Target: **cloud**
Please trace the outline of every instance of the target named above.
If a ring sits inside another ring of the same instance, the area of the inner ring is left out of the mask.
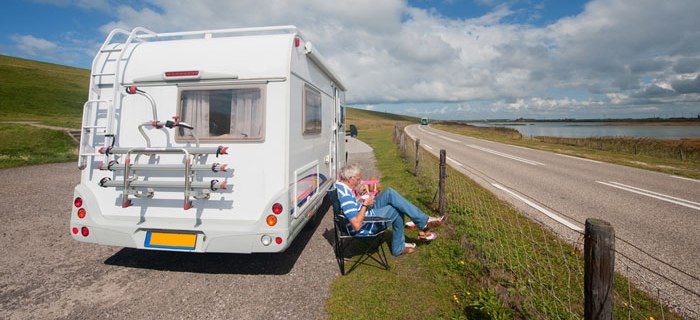
[[[700,69],[700,22],[696,16],[700,9],[700,0],[677,0],[671,5],[653,0],[591,0],[580,14],[564,18],[545,26],[503,22],[518,14],[508,2],[480,1],[494,9],[480,17],[459,20],[445,17],[434,11],[417,8],[402,0],[373,1],[277,0],[262,2],[255,0],[221,1],[213,0],[197,1],[149,0],[137,6],[103,0],[94,3],[95,8],[111,4],[117,6],[113,20],[100,28],[105,33],[115,27],[129,28],[144,26],[158,32],[294,24],[310,39],[349,88],[347,99],[350,104],[424,103],[423,112],[443,110],[430,103],[443,102],[453,107],[444,110],[444,115],[466,113],[455,106],[460,104],[471,111],[486,110],[550,112],[599,108],[604,104],[623,107],[655,102],[680,103],[699,102],[697,73]],[[548,97],[546,93],[553,89],[575,89],[588,92],[589,98]],[[93,2],[85,0],[39,0],[46,2],[69,4],[85,8]],[[680,78],[683,74],[695,77]]]
[[[11,35],[11,39],[19,50],[24,53],[32,56],[49,55],[55,52],[59,45],[45,39],[35,37],[31,35]]]

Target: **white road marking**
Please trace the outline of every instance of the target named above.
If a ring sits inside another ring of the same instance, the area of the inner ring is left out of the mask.
[[[447,160],[452,162],[461,167],[465,168],[461,163],[453,159],[448,156],[446,158]]]
[[[670,175],[670,177],[671,177],[684,180],[696,182],[700,182],[700,180],[698,180],[690,178],[679,176],[674,175]]]
[[[470,144],[466,144],[466,146],[483,151],[490,153],[507,158],[518,161],[537,166],[538,165],[544,166],[544,164],[536,161],[526,159],[511,155],[486,148],[475,145]]]
[[[444,136],[440,135],[436,135],[439,137],[446,140],[453,142],[458,142],[460,141]]]
[[[558,156],[570,158],[579,160],[586,161],[594,163],[602,163],[602,162],[595,160],[578,157],[563,154],[559,154],[557,153]]]
[[[612,187],[631,192],[649,197],[683,206],[697,210],[700,210],[700,203],[695,202],[671,196],[647,190],[635,187],[612,181],[608,182],[596,181],[598,183]]]
[[[423,144],[421,145],[430,150],[435,150],[433,148],[426,144]]]
[[[504,191],[514,197],[520,200],[551,218],[556,221],[575,231],[582,232],[583,230],[582,228],[570,222],[556,214],[552,213],[552,212],[521,196],[517,194],[498,184],[491,183],[493,186],[499,189]]]

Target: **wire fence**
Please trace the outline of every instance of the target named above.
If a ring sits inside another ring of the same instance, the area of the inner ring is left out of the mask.
[[[458,166],[450,158],[448,149],[447,158],[447,176],[444,187],[446,201],[444,209],[456,231],[461,236],[460,243],[468,253],[476,257],[485,271],[480,280],[483,285],[493,288],[500,299],[514,311],[516,318],[581,319],[584,314],[584,282],[583,231],[564,227],[545,218],[532,215],[526,216],[509,203],[498,199],[496,195],[461,172],[471,169]],[[614,319],[700,319],[700,281],[697,276],[684,272],[653,256],[621,238],[616,237],[614,295]],[[415,141],[403,131],[402,126],[397,126],[394,131],[394,140],[397,144],[401,155],[409,164],[414,164],[423,194],[436,195],[426,201],[438,208],[439,160],[436,155],[439,151],[416,147]],[[460,299],[470,300],[471,292],[462,292]],[[472,170],[472,174],[480,174]]]

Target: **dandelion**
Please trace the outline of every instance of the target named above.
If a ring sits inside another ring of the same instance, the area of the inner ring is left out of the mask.
[[[650,315],[649,320],[655,320],[655,319],[652,315],[651,317]]]
[[[465,262],[462,260],[460,260],[459,263],[461,265],[465,265]]]
[[[460,304],[460,302],[458,296],[455,294],[453,294],[453,300],[456,304]]]

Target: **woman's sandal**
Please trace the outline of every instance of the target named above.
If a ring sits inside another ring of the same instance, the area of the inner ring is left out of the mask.
[[[437,233],[429,231],[425,232],[424,231],[420,231],[418,237],[419,240],[424,241],[431,241],[437,238]]]

